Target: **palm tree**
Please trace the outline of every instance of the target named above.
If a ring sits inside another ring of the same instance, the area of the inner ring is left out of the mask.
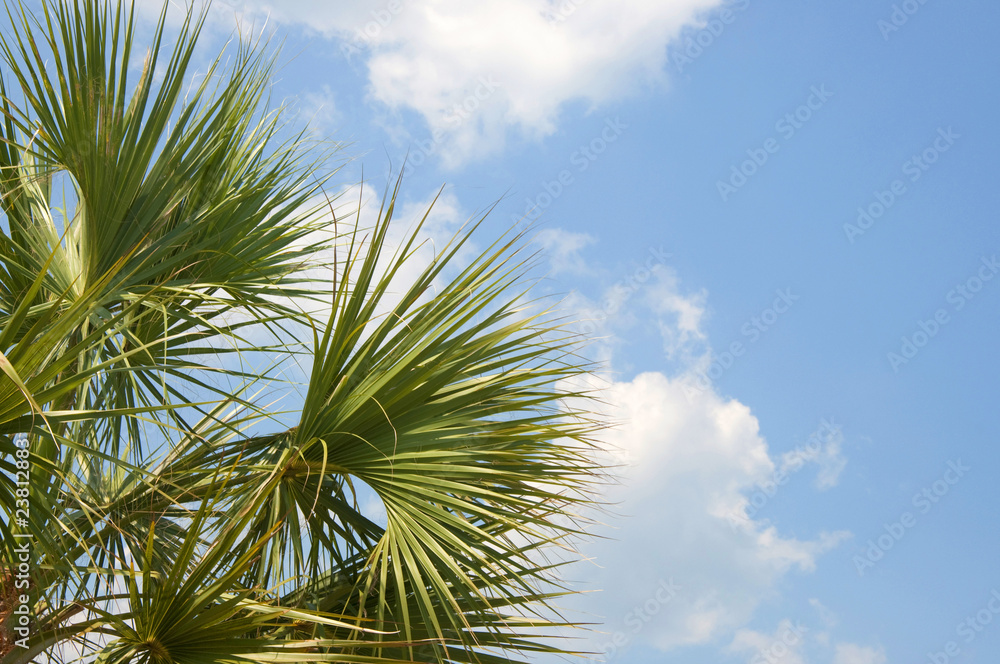
[[[459,233],[399,295],[391,288],[418,248],[417,226],[393,252],[387,240],[400,182],[389,189],[373,226],[337,218],[316,174],[330,156],[287,132],[281,113],[267,111],[267,86],[274,59],[263,40],[242,40],[228,62],[219,57],[201,79],[192,79],[192,58],[206,16],[189,12],[175,39],[169,39],[164,9],[138,73],[134,11],[107,0],[46,0],[39,15],[7,5],[13,27],[0,41],[3,59],[0,158],[0,323],[0,664],[40,661],[147,662],[504,662],[564,651],[550,636],[562,622],[552,603],[567,591],[554,572],[584,526],[600,470],[593,461],[593,435],[599,426],[572,385],[588,367],[577,357],[578,339],[548,311],[529,300],[523,234],[507,234],[465,265],[455,259],[478,224]],[[274,412],[274,391],[295,392],[280,372],[293,357],[311,362],[303,397],[290,412]],[[306,270],[332,249],[331,280],[318,285]],[[384,519],[359,506],[366,495],[378,497]],[[307,301],[322,303],[329,315],[308,314]]]

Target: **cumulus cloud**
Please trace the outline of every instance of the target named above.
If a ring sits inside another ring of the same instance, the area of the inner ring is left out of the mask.
[[[748,406],[708,388],[693,395],[686,390],[690,368],[671,373],[649,370],[630,378],[616,374],[616,335],[629,324],[621,320],[651,318],[662,327],[674,327],[673,343],[680,357],[693,357],[707,350],[703,325],[707,293],[684,291],[677,276],[667,265],[654,262],[637,269],[606,290],[603,300],[615,305],[600,309],[605,338],[593,350],[610,362],[607,373],[587,377],[585,386],[600,395],[603,415],[618,426],[605,432],[600,442],[607,465],[617,467],[620,483],[608,489],[604,497],[618,516],[602,534],[611,538],[584,543],[583,551],[595,564],[579,563],[565,573],[586,589],[604,589],[595,604],[587,594],[572,608],[593,614],[596,603],[607,630],[667,651],[684,646],[731,642],[732,653],[759,649],[782,635],[783,624],[773,635],[744,629],[762,601],[777,594],[780,582],[792,574],[812,573],[820,557],[849,535],[843,532],[817,532],[805,537],[789,537],[768,521],[745,518],[734,528],[733,513],[745,513],[749,495],[783,469],[814,463],[821,468],[840,466],[839,432],[834,426],[816,435],[819,447],[803,446],[796,456],[774,454],[761,434],[759,422]],[[439,199],[420,234],[425,244],[397,283],[405,287],[467,217],[457,199],[448,193]],[[335,205],[342,205],[340,218],[361,204],[361,225],[369,225],[378,209],[377,192],[369,187],[363,197],[357,189],[346,190]],[[397,246],[406,228],[424,215],[430,202],[423,200],[402,205],[390,244]],[[559,247],[586,247],[586,240],[562,231],[549,234],[553,260],[582,259],[577,249],[559,254]],[[797,646],[779,659],[782,664],[802,664]],[[596,635],[589,646],[600,651],[614,646],[614,642]],[[592,312],[598,305],[577,294],[572,303]],[[329,282],[330,274],[319,267],[309,278]],[[842,644],[845,657],[868,653]],[[835,664],[885,664],[863,660]],[[659,596],[669,587],[669,602]]]
[[[557,4],[541,0],[486,0],[475,3],[447,0],[420,2],[413,0],[386,28],[368,63],[373,96],[391,107],[407,106],[421,112],[432,129],[453,129],[446,120],[456,105],[464,106],[482,78],[493,79],[498,85],[473,119],[456,127],[450,158],[459,159],[469,156],[483,138],[500,138],[504,125],[514,125],[530,136],[543,136],[554,132],[561,105],[571,100],[582,100],[595,106],[632,92],[636,86],[661,81],[667,43],[703,11],[718,5],[718,0],[677,0],[667,3],[650,3],[639,0],[582,0],[563,16]]]
[[[540,138],[555,132],[560,113],[566,102],[579,101],[592,108],[617,100],[647,86],[664,84],[667,47],[686,27],[701,26],[710,11],[723,5],[723,0],[672,0],[664,3],[639,0],[351,0],[333,3],[326,0],[218,0],[212,13],[220,25],[231,25],[234,16],[258,27],[269,20],[288,25],[298,25],[310,32],[338,41],[344,53],[367,67],[370,97],[390,109],[415,111],[423,117],[432,135],[440,137],[440,154],[445,165],[451,166],[501,149],[510,128],[523,137]],[[159,0],[135,0],[150,15],[160,8]]]
[[[662,579],[673,579],[681,588],[667,609],[650,618],[642,639],[663,649],[706,643],[748,622],[760,600],[773,593],[775,584],[790,571],[813,572],[817,557],[838,544],[847,533],[821,533],[812,541],[786,537],[766,522],[747,520],[742,528],[733,528],[729,516],[746,502],[745,494],[774,473],[775,465],[749,407],[708,390],[690,404],[682,383],[659,372],[647,372],[627,381],[593,379],[602,399],[608,404],[605,415],[620,425],[606,433],[603,441],[610,461],[620,467],[621,484],[605,496],[625,518],[615,520],[614,540],[595,541],[584,549],[599,565],[581,571],[591,587],[607,589],[600,602],[610,630],[627,629],[634,608],[650,600],[649,593]]]
[[[684,291],[674,270],[659,263],[633,284],[628,297],[615,296],[620,284],[608,288],[603,299],[616,305],[598,309],[604,316],[591,331],[600,336],[595,351],[609,361],[607,374],[591,377],[589,385],[604,402],[604,416],[618,425],[604,433],[601,443],[609,465],[619,468],[620,484],[606,493],[616,517],[606,539],[587,543],[583,550],[596,564],[580,566],[574,573],[591,588],[602,588],[599,603],[610,637],[594,639],[593,647],[599,651],[613,648],[615,632],[664,650],[716,642],[737,633],[733,651],[761,646],[761,638],[773,643],[774,636],[739,630],[751,620],[761,600],[776,594],[779,582],[789,574],[814,572],[819,557],[839,544],[850,533],[821,531],[806,539],[787,536],[765,520],[743,519],[734,526],[733,513],[744,514],[748,496],[792,460],[772,453],[749,406],[721,395],[713,387],[692,393],[687,389],[691,373],[710,350],[703,328],[707,293]],[[675,372],[646,371],[629,379],[616,374],[617,334],[636,320],[653,320],[664,333],[666,350],[682,360]],[[679,587],[668,603],[657,604],[655,593],[664,581],[672,581]],[[572,301],[590,319],[599,305],[578,294]],[[797,464],[819,463],[831,435],[827,435],[817,452]],[[801,664],[798,644],[778,662]]]

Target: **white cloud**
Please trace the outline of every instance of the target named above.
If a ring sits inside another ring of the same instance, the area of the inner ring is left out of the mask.
[[[782,580],[791,574],[813,572],[819,557],[837,545],[848,534],[820,532],[806,539],[785,536],[767,521],[748,519],[735,528],[730,515],[744,512],[748,495],[774,475],[776,469],[796,461],[772,454],[749,407],[710,388],[693,395],[685,392],[687,375],[648,371],[629,379],[609,375],[589,377],[589,386],[598,390],[606,417],[620,425],[604,433],[601,443],[609,465],[620,465],[621,484],[608,490],[605,498],[614,505],[612,511],[625,517],[614,521],[615,529],[601,533],[614,538],[586,543],[583,552],[598,564],[578,564],[566,572],[582,587],[605,591],[580,598],[574,609],[594,613],[596,605],[610,633],[618,631],[663,650],[733,639],[733,649],[758,647],[764,635],[741,629],[751,620],[760,602],[775,595]],[[660,263],[630,285],[624,297],[615,285],[606,294],[616,306],[605,310],[602,324],[612,337],[594,348],[615,366],[615,334],[624,318],[650,317],[677,329],[676,340],[684,340],[681,356],[693,355],[706,344],[703,328],[706,293],[683,293],[675,273]],[[397,282],[406,286],[466,218],[456,198],[448,193],[439,200],[420,235],[427,243]],[[389,245],[397,246],[406,229],[426,212],[428,200],[401,206]],[[655,616],[635,612],[654,600],[661,583],[672,579],[679,586],[668,602],[657,604]],[[376,190],[368,187],[362,203],[362,226],[369,225],[379,205]],[[348,190],[337,200],[346,210],[358,205],[358,190]],[[573,247],[582,240],[557,232],[550,239]],[[806,461],[820,463],[824,455],[805,448]],[[595,635],[591,646],[599,650],[609,642]],[[311,278],[329,281],[330,275],[319,269]],[[795,650],[781,664],[799,664]],[[821,437],[827,447],[837,436],[828,432]],[[584,297],[576,296],[577,305],[594,307]],[[365,507],[374,514],[378,505]]]
[[[816,611],[825,627],[831,628],[837,625],[838,619],[836,615],[831,611],[817,598],[810,598],[809,603]]]
[[[299,96],[296,112],[303,122],[308,125],[313,132],[323,138],[331,134],[340,118],[333,89],[328,85],[324,84],[313,90],[307,91]]]
[[[818,465],[818,470],[814,485],[817,489],[824,491],[837,486],[841,474],[847,464],[847,459],[843,452],[844,435],[841,427],[824,418],[818,430],[812,434],[806,444],[784,453],[781,458],[780,473],[785,474],[797,472],[806,464]]]
[[[833,438],[828,441],[813,461],[819,465],[819,470],[814,485],[821,490],[826,490],[836,486],[839,482],[840,475],[846,466],[847,460],[842,451],[843,436],[842,432],[838,430]]]
[[[620,466],[621,485],[609,490],[605,497],[613,506],[615,529],[604,533],[613,539],[587,543],[582,551],[597,563],[574,568],[574,579],[585,581],[587,588],[604,589],[595,602],[612,636],[616,631],[664,650],[687,645],[707,644],[732,634],[750,620],[761,601],[777,592],[777,584],[789,574],[813,572],[819,557],[850,535],[843,532],[820,532],[810,539],[787,537],[766,521],[747,519],[735,527],[730,515],[743,512],[750,492],[773,476],[783,459],[772,456],[751,409],[734,399],[724,398],[711,388],[692,394],[686,391],[690,374],[707,348],[703,327],[706,293],[682,293],[678,279],[668,266],[658,265],[613,308],[604,307],[599,333],[610,336],[596,345],[596,352],[609,360],[609,375],[592,377],[589,386],[597,390],[605,405],[604,416],[619,425],[603,434],[602,443],[609,465]],[[640,318],[651,318],[670,333],[668,343],[679,357],[691,359],[689,367],[674,375],[648,371],[629,379],[615,378],[616,332]],[[640,614],[660,582],[670,578],[680,587],[676,595],[654,615]],[[592,313],[596,305],[578,294],[573,303]],[[742,632],[736,646],[756,643],[752,632]],[[611,637],[595,637],[593,647],[602,651]],[[780,662],[798,664],[797,649]]]
[[[886,660],[886,656],[882,648],[862,647],[854,644],[846,643],[837,644],[836,652],[833,664],[885,664]]]
[[[453,131],[454,136],[444,160],[454,162],[473,156],[486,139],[496,147],[506,125],[513,125],[527,135],[539,137],[554,133],[561,105],[575,99],[597,106],[635,91],[637,86],[662,81],[667,42],[678,35],[682,28],[696,20],[698,12],[717,6],[719,0],[680,0],[652,3],[641,0],[585,0],[565,21],[554,20],[550,13],[556,4],[541,0],[482,0],[473,4],[459,0],[411,1],[386,28],[368,64],[373,97],[391,107],[408,107],[421,112],[432,130]],[[481,78],[496,80],[500,87],[487,98],[470,120],[456,126],[448,121],[451,110],[474,94]]]
[[[297,272],[297,277],[307,282],[302,285],[318,292],[330,292],[335,281],[342,279],[349,252],[352,232],[359,227],[354,255],[364,257],[362,251],[381,210],[384,191],[374,186],[366,185],[345,187],[329,193],[329,200],[321,195],[307,202],[300,213],[312,215],[313,229],[290,246],[295,250],[322,245],[326,248],[312,251],[307,265]],[[418,200],[398,200],[376,271],[381,276],[420,220],[424,222],[411,247],[409,257],[391,282],[370,323],[377,325],[391,312],[409,288],[467,219],[455,196],[446,191],[435,201],[433,196]],[[322,329],[331,316],[330,296],[318,299],[288,296],[269,297],[275,303],[308,313]],[[300,392],[311,371],[311,356],[304,354],[289,357],[283,370],[285,376]],[[466,264],[477,246],[470,240],[458,253],[454,262],[422,298],[429,299],[442,282]],[[262,345],[275,342],[274,337],[262,323],[242,328],[239,333],[245,338]],[[284,329],[306,347],[311,347],[312,329],[299,329],[285,322]],[[223,319],[230,324],[254,320],[256,315],[241,308],[228,313]],[[259,359],[260,368],[270,363],[273,358],[269,355]],[[334,266],[339,266],[335,276]]]
[[[419,200],[397,200],[392,222],[388,232],[377,272],[381,274],[420,221],[424,221],[410,249],[411,257],[401,268],[387,290],[387,295],[378,311],[379,316],[388,313],[427,266],[467,219],[453,193],[445,192],[435,200],[431,197]],[[381,211],[384,192],[370,185],[346,187],[330,195],[329,205],[322,196],[307,203],[307,209],[319,209],[318,218],[322,223],[305,237],[294,244],[293,248],[324,244],[328,247],[313,254],[310,267],[298,273],[317,289],[329,289],[334,281],[333,265],[342,266],[337,277],[342,278],[343,266],[348,255],[351,232],[358,227],[358,242],[365,242]],[[296,299],[294,305],[312,314],[322,322],[329,318],[330,308],[328,304]],[[474,244],[470,243],[457,255],[458,262],[475,250]],[[359,247],[355,245],[354,252],[358,253]],[[331,221],[335,215],[338,223]]]
[[[672,578],[682,587],[668,608],[650,621],[651,627],[642,638],[663,649],[705,643],[747,622],[760,600],[772,593],[776,582],[791,570],[814,571],[817,557],[839,543],[845,533],[820,534],[817,539],[806,541],[781,536],[772,525],[748,520],[743,528],[733,528],[727,517],[744,504],[746,492],[775,472],[757,421],[746,406],[710,391],[700,394],[690,404],[680,381],[652,371],[627,381],[595,382],[602,399],[609,404],[606,415],[621,426],[606,433],[603,442],[611,460],[622,465],[620,486],[606,496],[626,518],[615,521],[614,541],[597,541],[584,549],[600,566],[582,571],[591,587],[606,589],[600,601],[610,631],[626,626],[631,610],[647,601],[651,590],[663,579]]]
[[[696,357],[704,357],[703,342],[707,340],[701,326],[706,313],[707,292],[703,291],[689,294],[681,294],[679,287],[679,279],[674,269],[664,266],[657,266],[655,275],[659,278],[653,281],[646,295],[646,300],[651,310],[657,317],[659,330],[664,341],[664,349],[668,359],[675,360],[680,356],[684,359],[692,360]]]
[[[783,620],[772,635],[749,629],[739,629],[727,649],[730,653],[745,653],[749,663],[767,662],[774,664],[807,664],[816,660],[811,657],[807,659],[803,653],[808,642],[823,661],[829,661],[832,652],[832,664],[884,664],[887,660],[883,648],[866,647],[844,642],[836,644],[835,648],[829,648],[827,632],[815,634],[800,623]]]
[[[676,272],[664,262],[671,257],[660,248],[651,248],[643,261],[635,261],[636,267],[605,290],[599,299],[595,301],[574,290],[564,303],[565,309],[576,313],[583,333],[600,343],[590,348],[600,361],[610,361],[610,354],[624,343],[624,339],[634,327],[651,319],[662,336],[666,358],[685,370],[705,360],[710,354],[706,337],[701,327],[706,309],[706,295],[704,291],[681,293]],[[604,272],[587,263],[589,273]],[[560,259],[555,257],[551,262],[555,273]],[[584,262],[583,256],[578,258],[579,264]]]
[[[801,624],[794,624],[789,620],[784,620],[779,625],[774,634],[767,634],[747,629],[738,630],[728,649],[731,652],[748,653],[748,662],[768,662],[772,664],[804,664],[805,662],[801,653],[807,631]]]
[[[512,126],[520,135],[538,139],[555,132],[562,107],[569,101],[580,101],[592,108],[619,100],[649,85],[663,85],[668,43],[678,37],[685,27],[700,26],[708,12],[722,5],[724,0],[478,0],[348,0],[334,3],[327,0],[232,0],[216,2],[212,15],[230,27],[234,16],[258,28],[270,19],[288,25],[297,24],[314,33],[339,40],[344,51],[367,60],[370,97],[392,109],[407,109],[420,113],[431,131],[443,136],[440,153],[445,164],[450,166],[499,150]],[[148,15],[159,9],[159,0],[136,0]]]
[[[581,274],[593,271],[584,260],[580,253],[586,247],[596,242],[594,237],[585,233],[578,233],[558,228],[547,228],[538,232],[533,241],[538,244],[544,249],[551,266],[550,274],[554,276],[561,274]]]
[[[841,451],[843,435],[841,433],[838,439],[830,442],[825,446],[821,455],[818,460],[820,467],[815,483],[816,488],[824,490],[837,486],[841,474],[847,464],[847,460]]]

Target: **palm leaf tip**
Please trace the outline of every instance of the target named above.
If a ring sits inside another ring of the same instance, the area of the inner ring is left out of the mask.
[[[431,284],[441,277],[473,230],[456,237],[390,307],[390,285],[405,263],[418,229],[414,230],[381,273],[385,234],[395,207],[397,189],[390,194],[369,241],[334,295],[331,317],[318,343],[301,423],[292,445],[304,456],[361,480],[378,495],[385,507],[388,526],[368,556],[360,578],[365,595],[379,598],[373,609],[382,620],[397,622],[407,639],[429,635],[475,647],[484,638],[473,625],[489,624],[486,634],[498,628],[496,607],[547,601],[537,588],[551,582],[543,555],[546,546],[564,546],[585,527],[583,513],[592,503],[601,469],[594,460],[594,434],[603,426],[594,417],[565,411],[563,401],[587,396],[560,388],[590,368],[576,358],[580,340],[547,312],[529,316],[519,315],[526,266],[520,236],[503,238],[449,278],[446,286],[429,295]],[[381,307],[392,311],[388,316],[375,316]]]

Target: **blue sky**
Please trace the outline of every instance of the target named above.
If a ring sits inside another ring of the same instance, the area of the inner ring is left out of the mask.
[[[409,152],[405,196],[412,216],[446,183],[431,231],[444,237],[462,221],[500,200],[483,229],[483,242],[530,214],[549,263],[539,291],[563,295],[606,369],[595,381],[621,426],[605,440],[611,457],[625,464],[622,485],[607,497],[620,503],[606,530],[615,540],[583,545],[598,564],[578,566],[566,574],[592,592],[569,608],[607,623],[590,647],[613,644],[606,661],[814,664],[993,661],[1000,650],[1000,552],[996,382],[1000,359],[1000,234],[996,159],[1000,4],[983,1],[604,0],[378,0],[217,2],[208,31],[217,46],[232,33],[234,14],[285,40],[274,100],[287,102],[314,134],[345,142],[349,161],[335,179],[346,187],[364,178],[378,191]]]

